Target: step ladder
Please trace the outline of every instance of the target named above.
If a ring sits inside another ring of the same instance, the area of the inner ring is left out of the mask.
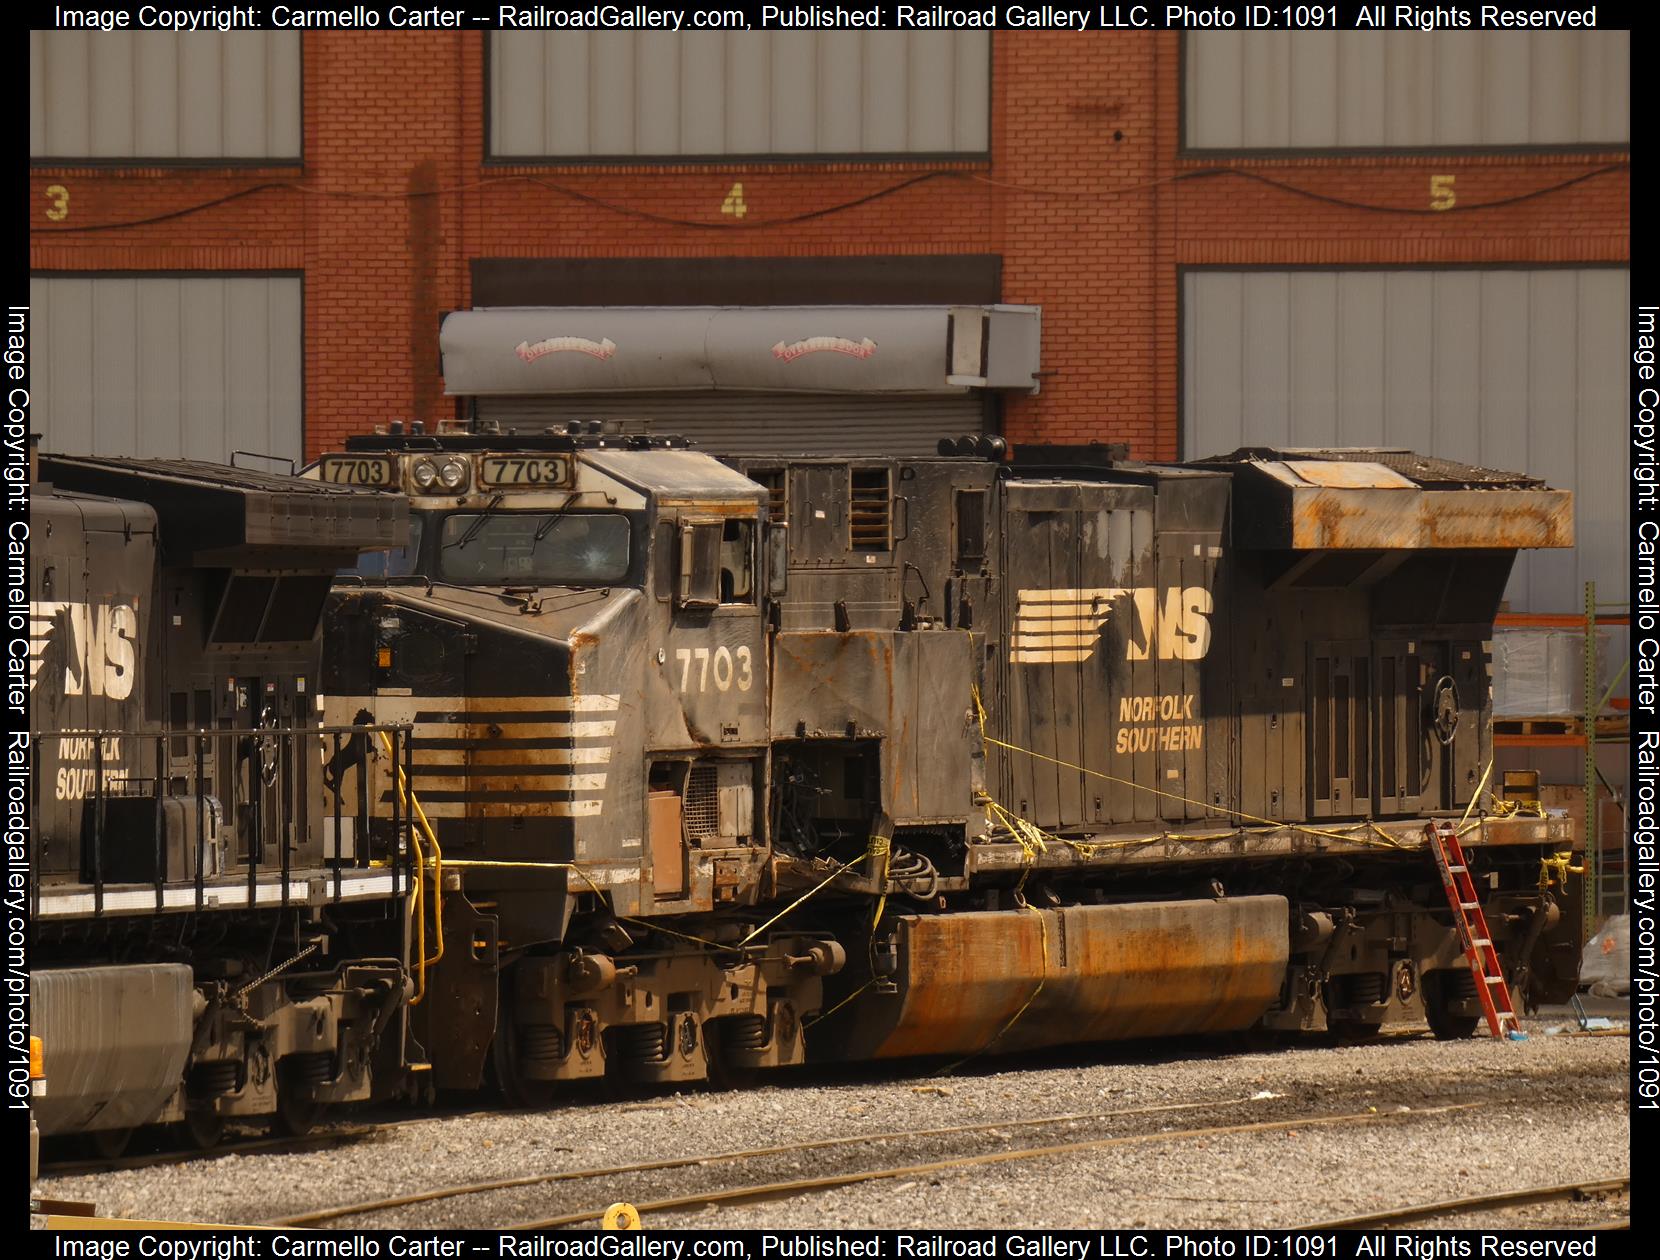
[[[1475,982],[1476,993],[1492,1036],[1497,1039],[1525,1040],[1500,961],[1455,825],[1444,821],[1426,826],[1426,837],[1437,864],[1467,960]]]

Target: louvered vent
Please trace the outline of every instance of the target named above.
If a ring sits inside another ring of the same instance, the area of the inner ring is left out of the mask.
[[[850,548],[856,551],[889,551],[892,545],[890,508],[892,499],[889,470],[885,468],[853,468],[851,474],[850,513]]]
[[[683,817],[686,834],[690,840],[699,843],[717,836],[719,828],[719,817],[716,766],[710,765],[693,765],[688,773],[683,804]]]
[[[771,469],[767,470],[752,470],[746,475],[767,489],[768,497],[768,507],[769,521],[774,524],[788,525],[788,504],[787,471],[783,469]]]

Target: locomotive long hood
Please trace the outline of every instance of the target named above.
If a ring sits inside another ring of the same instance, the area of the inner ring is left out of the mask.
[[[1572,494],[1530,477],[1396,450],[1357,448],[1332,450],[1248,448],[1203,463],[1230,467],[1234,474],[1234,541],[1239,547],[1301,551],[1566,548],[1574,542]]]

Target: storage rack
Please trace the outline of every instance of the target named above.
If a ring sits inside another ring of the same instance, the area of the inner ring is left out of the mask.
[[[1629,604],[1598,604],[1595,581],[1585,582],[1583,614],[1499,614],[1495,627],[1576,630],[1585,636],[1582,729],[1580,733],[1494,733],[1494,747],[1578,747],[1583,749],[1585,865],[1585,901],[1584,932],[1587,938],[1594,933],[1605,907],[1604,894],[1612,894],[1616,913],[1628,902],[1628,871],[1623,859],[1619,867],[1617,886],[1611,886],[1603,866],[1599,803],[1599,782],[1603,781],[1596,762],[1597,743],[1629,743],[1629,725],[1622,734],[1598,735],[1598,720],[1630,662],[1626,659],[1605,690],[1598,691],[1596,633],[1599,626],[1629,625]]]

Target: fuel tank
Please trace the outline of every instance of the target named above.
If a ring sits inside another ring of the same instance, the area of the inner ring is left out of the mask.
[[[810,1054],[825,1059],[1000,1053],[1064,1044],[1241,1030],[1253,1024],[1279,995],[1289,956],[1288,903],[1278,895],[1203,900],[904,916],[893,923],[893,992],[873,987],[809,1033]]]

